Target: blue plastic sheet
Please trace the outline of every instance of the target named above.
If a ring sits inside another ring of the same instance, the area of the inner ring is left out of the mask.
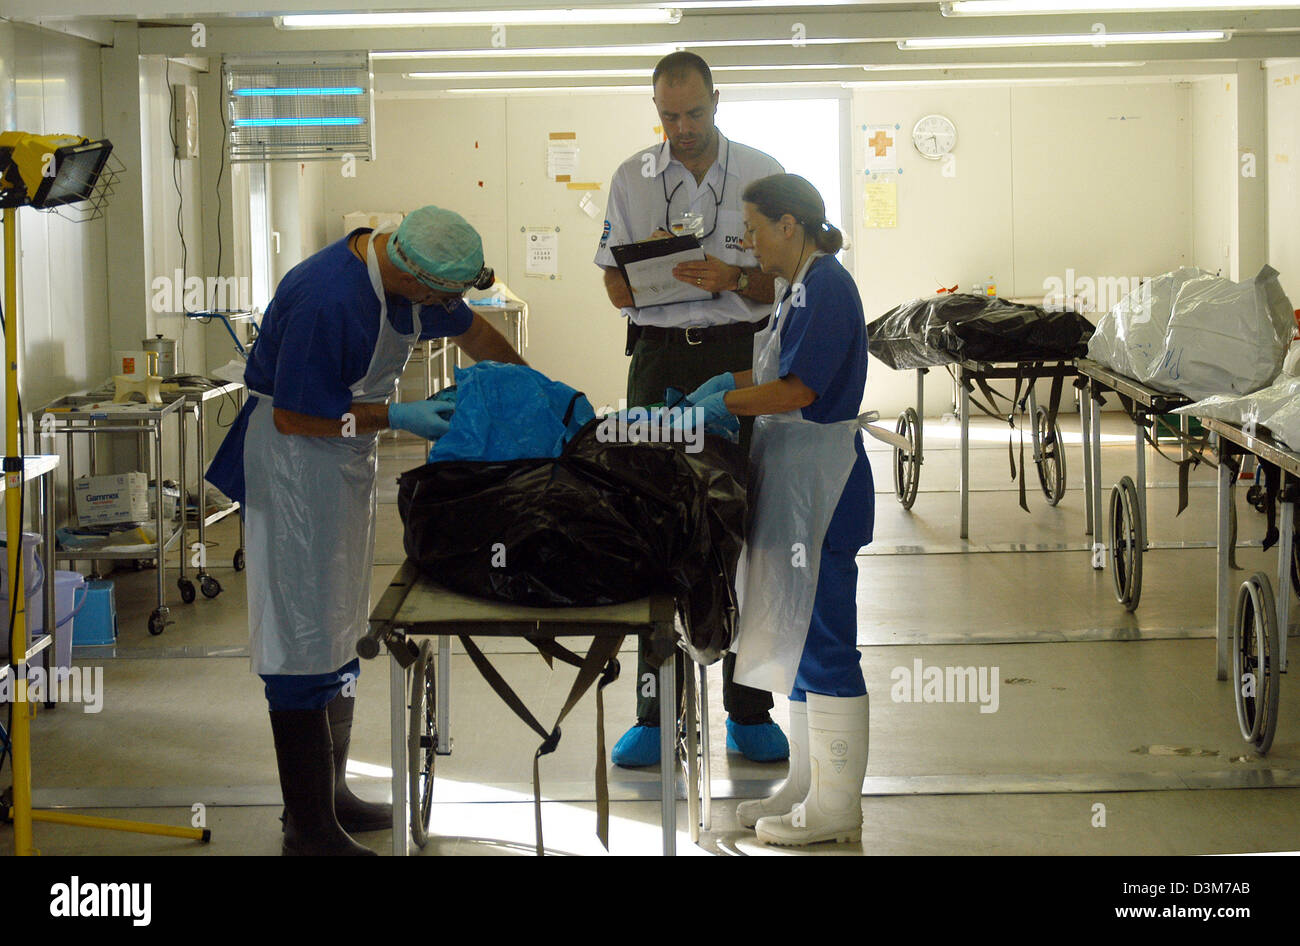
[[[468,368],[456,368],[455,410],[449,432],[437,441],[428,458],[429,462],[460,460],[499,461],[532,458],[554,458],[560,456],[565,444],[596,414],[584,394],[527,366],[488,362],[481,362]]]

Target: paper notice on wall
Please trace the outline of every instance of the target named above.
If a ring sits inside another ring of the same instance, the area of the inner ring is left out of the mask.
[[[571,180],[578,167],[579,150],[575,132],[551,132],[548,137],[547,156],[547,178],[553,181],[564,182]]]
[[[867,178],[865,184],[865,227],[870,228],[896,228],[898,211],[897,180],[894,175],[874,175]]]
[[[868,176],[886,172],[897,172],[898,168],[897,141],[899,130],[898,124],[864,125],[864,169],[868,172]]]
[[[525,275],[529,277],[550,278],[558,278],[558,233],[552,228],[528,228],[525,232]]]

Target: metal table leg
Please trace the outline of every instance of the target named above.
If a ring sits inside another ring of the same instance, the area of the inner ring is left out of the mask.
[[[1232,635],[1229,626],[1231,611],[1235,603],[1229,587],[1230,579],[1229,561],[1230,551],[1229,522],[1231,498],[1230,478],[1232,473],[1221,459],[1218,470],[1217,503],[1217,532],[1216,581],[1217,597],[1216,620],[1216,680],[1228,679],[1229,642]],[[1289,587],[1289,581],[1283,588]]]
[[[676,856],[676,772],[677,732],[675,659],[671,655],[661,663],[658,673],[658,686],[660,717],[661,824],[663,851],[663,856]]]
[[[704,831],[711,831],[711,768],[707,668],[701,665],[698,670],[699,678],[701,750],[703,771],[702,800],[702,827]]]
[[[1143,530],[1144,544],[1144,550],[1149,547],[1149,542],[1146,538],[1147,532],[1147,487],[1146,464],[1146,446],[1144,436],[1144,426],[1142,422],[1143,415],[1139,412],[1135,412],[1135,431],[1138,514]]]
[[[440,635],[438,641],[438,651],[437,672],[438,676],[436,717],[440,736],[446,737],[440,739],[435,754],[442,755],[450,755],[453,749],[450,721],[450,673],[451,639],[449,635]]]
[[[1285,673],[1287,668],[1287,642],[1289,623],[1289,613],[1291,594],[1292,543],[1294,534],[1295,506],[1293,502],[1283,501],[1280,504],[1279,531],[1278,578],[1275,586],[1277,623],[1279,639],[1279,659],[1280,671]],[[1285,492],[1288,475],[1284,473],[1282,491]]]
[[[684,670],[685,706],[685,775],[689,833],[692,844],[699,844],[700,826],[700,787],[696,708],[696,675],[693,668],[694,661],[690,661]]]
[[[1093,569],[1104,570],[1106,555],[1106,529],[1105,514],[1102,502],[1102,467],[1101,463],[1102,427],[1100,392],[1096,390],[1094,382],[1089,381],[1087,396],[1088,398],[1091,435],[1092,469],[1092,490],[1094,517],[1093,548]]]
[[[915,457],[914,461],[918,467],[923,461],[924,396],[924,377],[927,369],[917,369],[917,405],[916,409],[917,417],[916,442]]]
[[[390,678],[390,751],[392,808],[392,856],[406,856],[408,852],[407,766],[406,685],[406,671],[390,652],[389,656]]]
[[[961,438],[960,443],[960,476],[959,480],[960,502],[960,538],[964,540],[968,538],[969,528],[969,392],[966,386],[965,372],[959,369],[960,377]]]
[[[1085,507],[1085,535],[1096,535],[1093,501],[1092,481],[1093,477],[1091,446],[1092,433],[1088,407],[1089,399],[1086,390],[1077,390],[1078,409],[1080,417],[1084,479]]]

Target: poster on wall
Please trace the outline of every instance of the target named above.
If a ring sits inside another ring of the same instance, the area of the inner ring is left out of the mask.
[[[897,143],[900,126],[896,123],[863,125],[864,141],[864,168],[869,177],[882,173],[895,173],[901,170],[898,165]]]
[[[526,229],[524,234],[525,248],[525,275],[529,277],[548,278],[553,279],[558,278],[558,232],[553,228],[532,227]]]
[[[897,228],[898,214],[897,177],[891,174],[878,174],[866,177],[864,198],[865,216],[864,225],[870,229]]]
[[[579,150],[575,132],[551,132],[548,137],[547,150],[547,179],[558,182],[569,182],[578,169]]]

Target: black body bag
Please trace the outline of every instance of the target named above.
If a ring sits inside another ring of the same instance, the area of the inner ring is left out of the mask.
[[[894,370],[937,366],[967,360],[985,362],[1028,361],[1064,361],[1087,356],[1087,343],[1095,328],[1086,318],[1072,311],[1050,311],[1039,307],[1010,302],[1000,298],[958,293],[918,298],[896,307],[868,325],[869,352]]]
[[[733,579],[744,536],[746,454],[727,439],[706,434],[700,452],[688,453],[685,444],[602,442],[599,416],[576,434],[558,458],[437,462],[409,471],[399,478],[398,504],[407,556],[436,582],[464,594],[533,606],[554,607],[594,606],[631,601],[655,593],[669,593],[676,599],[678,620],[693,657],[704,664],[719,660],[732,641],[737,611]],[[657,661],[671,652],[672,641],[654,642]]]

